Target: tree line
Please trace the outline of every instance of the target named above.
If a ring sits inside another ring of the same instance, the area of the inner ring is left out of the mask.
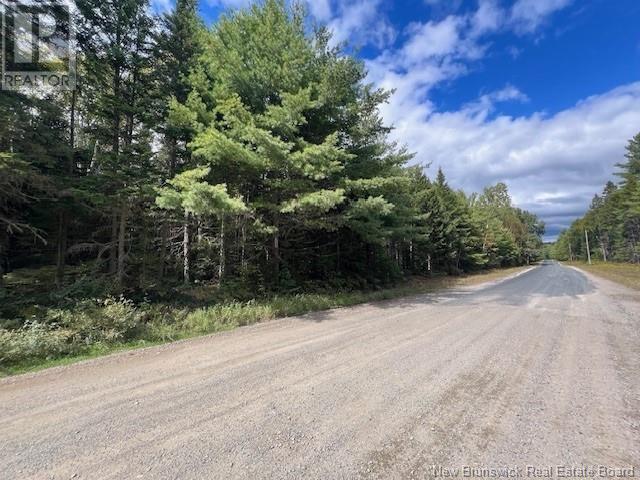
[[[640,263],[640,133],[628,142],[625,162],[618,165],[620,182],[608,181],[601,194],[595,196],[587,213],[572,224],[570,228],[562,233],[553,248],[553,255],[560,260],[586,260],[590,258],[606,262],[610,261],[636,263]]]
[[[79,282],[97,282],[117,292],[159,292],[185,284],[220,284],[260,294],[276,291],[308,290],[319,286],[366,288],[394,281],[408,274],[461,273],[466,271],[528,263],[540,257],[544,224],[533,214],[514,207],[505,184],[492,185],[479,194],[468,195],[451,187],[441,169],[435,178],[428,178],[424,166],[410,166],[412,154],[390,140],[391,129],[384,124],[378,109],[392,94],[368,84],[363,63],[332,42],[328,29],[312,25],[303,8],[271,0],[223,16],[209,28],[198,15],[197,0],[177,0],[174,11],[161,16],[151,15],[148,0],[78,0],[75,24],[78,42],[77,88],[72,91],[2,91],[0,105],[0,275],[25,268],[51,270],[50,282],[68,290]],[[618,231],[599,226],[598,234],[611,256],[638,255],[638,190],[637,171],[610,195],[622,196],[635,191],[636,220],[626,218]],[[603,209],[611,202],[602,197]]]

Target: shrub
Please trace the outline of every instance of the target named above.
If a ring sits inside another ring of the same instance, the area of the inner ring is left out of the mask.
[[[78,350],[71,340],[74,332],[59,328],[55,325],[49,325],[35,321],[30,321],[18,330],[0,330],[0,364],[5,365],[13,364],[36,358],[43,358],[47,359],[74,353]]]
[[[74,332],[74,340],[87,344],[100,343],[115,343],[132,338],[135,330],[141,327],[145,317],[144,312],[135,306],[133,302],[122,297],[117,299],[110,297],[104,300],[89,300],[81,302],[72,310],[50,309],[47,313],[47,322],[54,324],[58,324],[63,327]]]
[[[83,275],[70,284],[61,289],[50,292],[50,299],[58,304],[68,303],[71,304],[79,300],[93,299],[108,295],[116,289],[116,286],[112,280],[94,275]]]
[[[144,308],[136,307],[132,302],[121,297],[102,300],[87,300],[79,303],[71,309],[49,309],[40,315],[35,315],[19,329],[0,329],[0,364],[12,364],[39,358],[48,359],[81,352],[90,346],[98,344],[113,344],[122,343],[135,337],[145,326],[147,315]]]

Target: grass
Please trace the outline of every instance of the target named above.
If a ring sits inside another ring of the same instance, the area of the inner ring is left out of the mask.
[[[5,343],[0,342],[0,346],[5,352],[0,351],[0,377],[36,371],[51,367],[65,365],[122,351],[137,349],[234,329],[240,327],[279,318],[301,315],[313,312],[428,293],[448,288],[469,286],[499,279],[522,271],[524,267],[488,271],[459,277],[437,276],[427,278],[415,277],[397,287],[373,291],[347,292],[328,294],[302,294],[274,297],[265,301],[233,302],[188,310],[168,307],[160,309],[153,305],[143,308],[127,302],[122,303],[114,302],[105,307],[92,306],[89,310],[67,311],[63,312],[64,329],[53,332],[68,336],[60,348],[60,343],[49,347],[49,337],[37,328],[5,335]],[[113,332],[120,327],[126,333],[113,337]],[[113,321],[128,319],[122,325]],[[97,329],[103,329],[97,334],[109,333],[101,337],[96,334]],[[90,326],[90,337],[85,333]],[[88,316],[92,323],[87,327]]]
[[[577,267],[586,271],[636,290],[640,290],[640,265],[624,263],[598,262],[591,265],[585,262],[575,262],[567,264]]]
[[[68,365],[124,351],[140,349],[162,344],[167,342],[155,341],[138,340],[116,345],[93,345],[81,354],[56,358],[35,358],[23,361],[19,363],[0,368],[0,378],[8,376],[34,372],[50,368]]]

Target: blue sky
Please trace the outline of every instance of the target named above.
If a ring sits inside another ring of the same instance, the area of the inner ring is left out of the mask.
[[[548,239],[553,239],[559,231],[585,212],[592,198],[614,174],[615,164],[623,160],[626,141],[640,130],[640,0],[305,0],[314,19],[331,27],[336,41],[348,41],[367,64],[371,83],[398,91],[382,112],[386,121],[396,127],[393,136],[416,153],[416,162],[431,165],[432,172],[441,165],[453,186],[470,192],[499,181],[506,181],[517,204],[540,215],[548,223]],[[211,22],[223,11],[248,5],[251,0],[201,0],[202,16]],[[167,8],[169,0],[155,0],[158,8]]]

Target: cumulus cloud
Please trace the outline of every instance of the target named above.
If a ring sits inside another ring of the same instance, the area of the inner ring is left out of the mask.
[[[504,26],[506,14],[495,0],[485,0],[480,2],[477,10],[473,15],[471,20],[472,36],[477,36],[498,30]]]
[[[308,0],[307,2],[310,12],[317,20],[322,21],[327,21],[331,19],[332,15],[332,9],[330,0]]]
[[[336,6],[333,18],[328,23],[328,27],[333,33],[333,43],[346,43],[358,46],[372,44],[379,48],[385,48],[396,39],[396,30],[385,15],[381,11],[384,4],[383,0],[340,0]]]
[[[428,22],[424,24],[413,23],[408,29],[410,37],[400,52],[408,66],[414,65],[420,62],[431,58],[449,55],[453,53],[462,46],[460,34],[462,18],[454,16],[450,16],[440,22]]]
[[[540,112],[518,117],[499,115],[499,104],[505,102],[528,102],[528,96],[513,85],[483,95],[456,111],[440,111],[430,97],[435,87],[467,74],[476,62],[481,61],[489,49],[491,35],[509,31],[521,36],[534,33],[545,24],[551,15],[570,4],[571,0],[518,0],[508,9],[496,0],[479,0],[476,11],[410,25],[404,33],[403,41],[398,48],[385,50],[378,57],[368,61],[369,79],[379,87],[397,90],[389,104],[383,106],[382,113],[387,122],[395,126],[393,137],[416,153],[415,163],[444,168],[452,185],[473,192],[500,181],[507,183],[517,204],[540,215],[548,223],[548,236],[552,238],[586,210],[592,198],[611,177],[615,166],[623,157],[626,141],[634,135],[640,123],[640,83],[630,84],[586,99],[566,110],[550,115]]]
[[[413,23],[405,30],[405,41],[400,48],[386,50],[375,59],[367,61],[370,81],[383,88],[397,91],[391,102],[383,107],[383,114],[386,120],[400,127],[404,123],[420,122],[434,111],[434,107],[429,98],[429,94],[436,85],[452,80],[467,73],[469,62],[480,59],[484,56],[486,49],[475,25],[475,15],[451,15],[439,21],[430,21],[423,23]]]
[[[574,0],[518,0],[509,7],[504,5],[500,0],[478,0],[478,7],[473,15],[472,24],[473,33],[478,34],[501,30],[510,30],[520,35],[530,34],[535,32],[548,21],[552,14],[569,6]],[[462,2],[458,0],[423,0],[437,13],[448,12],[453,13],[459,10]]]
[[[421,118],[412,117],[408,122],[401,115],[395,118],[396,129],[394,135],[417,153],[416,162],[432,164],[434,168],[443,167],[453,185],[469,191],[478,191],[485,186],[501,181],[508,184],[517,204],[542,216],[549,224],[549,234],[553,236],[585,211],[595,193],[599,192],[611,177],[615,164],[623,159],[625,142],[634,135],[640,123],[640,81],[584,100],[573,107],[551,116],[536,113],[526,117],[489,116],[495,101],[522,100],[521,94],[511,88],[485,96],[479,102],[455,112],[428,112]]]
[[[568,6],[573,0],[518,0],[511,9],[510,14],[510,21],[518,32],[527,33],[533,32],[539,28],[548,19],[550,15]]]
[[[480,96],[477,100],[466,105],[463,111],[477,119],[485,119],[492,113],[493,113],[497,104],[505,102],[518,102],[525,103],[529,101],[528,96],[512,85],[506,85],[505,87],[499,90]]]

